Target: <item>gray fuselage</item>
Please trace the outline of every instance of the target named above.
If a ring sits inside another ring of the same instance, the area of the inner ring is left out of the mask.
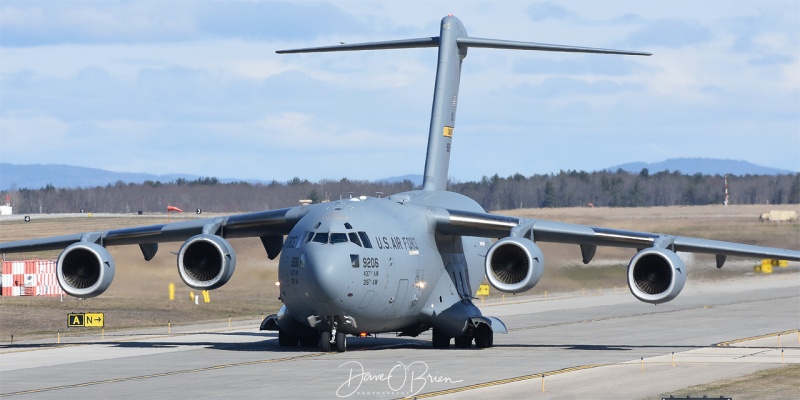
[[[343,318],[347,316],[356,322],[352,325],[342,325],[339,329],[349,334],[389,332],[398,332],[420,324],[437,325],[433,317],[460,302],[468,301],[483,278],[483,262],[490,243],[488,239],[469,237],[437,235],[433,210],[439,205],[459,205],[461,210],[484,212],[476,202],[459,194],[441,191],[411,191],[385,198],[365,197],[347,199],[318,205],[300,220],[287,237],[280,259],[279,274],[281,298],[292,317],[306,327],[309,317]]]

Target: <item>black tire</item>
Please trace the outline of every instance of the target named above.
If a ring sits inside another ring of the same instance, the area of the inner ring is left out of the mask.
[[[472,344],[472,340],[473,340],[472,336],[466,333],[462,335],[454,338],[455,347],[458,348],[470,348]]]
[[[336,350],[341,353],[346,351],[346,334],[342,332],[337,332],[335,337],[336,341]]]
[[[279,347],[293,347],[298,345],[299,339],[295,336],[289,334],[283,330],[279,330]]]
[[[321,332],[320,337],[319,344],[321,351],[326,352],[332,351],[331,350],[331,345],[330,340],[331,336],[331,332],[326,331],[322,331],[324,332]]]
[[[480,324],[475,330],[474,337],[476,348],[486,348],[490,347],[493,341],[492,337],[493,333],[491,329],[488,325],[484,324]]]
[[[450,344],[450,337],[444,335],[436,329],[433,329],[432,338],[432,344],[434,348],[440,349],[444,349],[449,348]]]

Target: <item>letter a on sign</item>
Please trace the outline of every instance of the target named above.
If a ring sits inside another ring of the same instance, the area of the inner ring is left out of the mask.
[[[85,326],[84,319],[84,314],[68,314],[68,327],[83,327]]]

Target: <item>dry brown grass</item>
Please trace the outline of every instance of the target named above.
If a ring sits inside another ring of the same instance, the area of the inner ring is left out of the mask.
[[[97,298],[83,300],[65,297],[64,302],[52,297],[18,298],[0,297],[0,341],[8,341],[11,335],[18,339],[52,335],[57,331],[66,329],[66,317],[68,312],[105,312],[107,330],[135,327],[193,323],[202,321],[232,318],[252,318],[276,312],[280,305],[276,285],[277,261],[268,261],[258,238],[230,240],[237,253],[237,270],[229,283],[211,293],[211,303],[196,305],[189,301],[190,289],[180,281],[172,252],[177,252],[181,243],[161,243],[158,255],[150,262],[145,262],[137,246],[110,247],[109,251],[116,260],[116,276],[108,291]],[[759,223],[758,214],[774,209],[791,209],[800,211],[798,206],[707,206],[701,207],[622,208],[616,209],[602,208],[530,209],[499,212],[504,214],[623,229],[692,236],[795,249],[800,248],[800,223]],[[591,266],[583,266],[578,246],[542,243],[548,267],[540,283],[528,294],[585,289],[591,291],[614,289],[625,290],[625,265],[634,252],[630,249],[600,248]],[[31,222],[25,223],[20,220],[0,222],[0,241],[16,240],[161,223],[167,222],[163,216],[135,216],[56,218],[34,215]],[[703,267],[690,272],[692,278],[739,275],[744,271],[751,271],[755,261],[740,262],[738,268],[725,268],[719,272],[713,266],[713,258],[698,257]],[[168,285],[171,281],[177,285],[177,299],[168,301]],[[36,254],[40,258],[56,259],[58,251]],[[13,254],[7,259],[22,259],[22,255]]]
[[[722,396],[730,397],[739,400],[750,399],[771,400],[794,399],[800,398],[800,364],[791,364],[780,367],[764,370],[745,376],[702,384],[662,395],[655,398],[668,398],[672,395],[676,398],[698,398],[707,396],[711,398]]]

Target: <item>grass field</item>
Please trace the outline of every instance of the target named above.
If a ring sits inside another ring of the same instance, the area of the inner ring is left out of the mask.
[[[740,400],[750,399],[771,400],[795,399],[800,398],[800,364],[790,364],[781,367],[769,369],[733,379],[723,380],[690,387],[674,392],[663,394],[655,398],[668,398],[673,395],[676,399],[691,397],[698,398],[703,394],[713,398],[713,396],[725,396]]]
[[[47,297],[0,297],[0,341],[7,342],[13,334],[16,340],[61,334],[82,334],[83,328],[66,332],[66,315],[71,312],[105,312],[107,330],[124,329],[132,327],[178,325],[204,321],[260,317],[276,312],[280,307],[276,285],[277,261],[269,261],[258,238],[230,240],[237,253],[236,271],[229,283],[211,293],[211,303],[194,305],[188,294],[195,291],[181,283],[172,252],[177,252],[181,243],[161,243],[158,254],[151,262],[145,262],[137,246],[110,247],[109,251],[116,260],[116,275],[113,283],[103,295],[90,299]],[[774,209],[800,210],[799,206],[713,206],[694,207],[529,209],[498,212],[503,214],[614,228],[708,238],[794,249],[800,248],[800,223],[760,223],[758,214]],[[593,264],[586,266],[581,263],[579,246],[542,243],[547,265],[542,281],[526,295],[540,295],[545,292],[615,290],[627,290],[625,275],[627,262],[635,252],[630,249],[599,248]],[[25,223],[21,217],[0,220],[0,242],[168,222],[165,216],[76,216],[65,218],[33,215],[31,222]],[[690,260],[690,279],[720,279],[752,273],[756,260],[731,259],[721,271],[714,267],[713,256],[696,256]],[[7,261],[26,258],[55,259],[59,251],[36,254],[8,254]],[[168,286],[174,282],[178,290],[174,301],[168,300]],[[775,273],[798,273],[794,263],[788,270],[780,270]]]

